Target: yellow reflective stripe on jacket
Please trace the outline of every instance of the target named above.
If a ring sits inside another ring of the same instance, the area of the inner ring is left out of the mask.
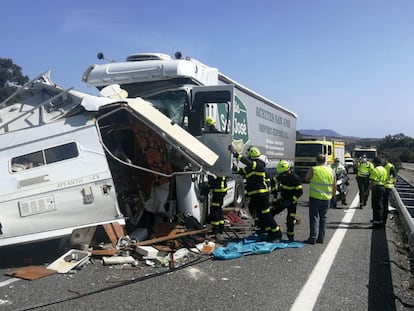
[[[214,189],[213,192],[222,193],[223,192],[227,192],[228,190],[228,188],[223,188],[219,189]]]
[[[302,185],[292,186],[287,186],[282,184],[281,187],[282,189],[289,190],[295,190],[302,189]]]
[[[260,189],[251,191],[246,194],[251,195],[262,193],[266,193],[270,191],[266,188],[267,189]]]
[[[322,200],[329,200],[332,198],[333,184],[334,181],[333,172],[329,167],[323,166],[316,166],[312,168],[313,170],[313,176],[310,181],[309,194],[311,198]]]
[[[264,172],[252,171],[244,177],[248,178],[254,175],[262,177],[265,179],[267,179],[266,173]]]

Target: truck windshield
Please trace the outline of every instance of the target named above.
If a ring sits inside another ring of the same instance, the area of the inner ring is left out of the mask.
[[[363,156],[364,154],[369,159],[374,159],[376,156],[376,152],[371,150],[359,150],[354,152],[354,156],[355,158],[359,158]]]
[[[182,127],[184,122],[184,110],[188,101],[187,93],[183,90],[175,90],[173,91],[166,91],[149,97],[145,99],[151,102],[154,106],[154,107],[158,109],[173,121]]]
[[[315,157],[322,152],[322,150],[321,145],[317,144],[296,144],[296,147],[295,156],[300,156],[298,157],[304,156]]]

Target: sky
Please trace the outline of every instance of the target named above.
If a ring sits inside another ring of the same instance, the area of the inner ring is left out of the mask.
[[[332,129],[341,135],[365,138],[380,138],[401,133],[414,138],[414,0],[208,0],[141,1],[133,0],[61,0],[57,1],[43,0],[32,1],[16,0],[2,3],[0,47],[0,58],[11,58],[30,79],[50,69],[52,81],[61,86],[97,95],[97,90],[85,85],[80,78],[89,65],[103,62],[95,56],[101,51],[109,60],[124,61],[129,54],[149,52],[173,55],[176,51],[216,68],[228,77],[297,114],[297,129]]]

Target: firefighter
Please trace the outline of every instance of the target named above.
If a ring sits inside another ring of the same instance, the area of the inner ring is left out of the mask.
[[[287,215],[286,219],[287,231],[286,233],[289,241],[294,241],[294,228],[296,217],[296,211],[299,198],[303,193],[302,185],[299,176],[293,172],[288,162],[282,159],[276,166],[276,168],[278,175],[274,176],[272,180],[272,189],[275,199],[280,189],[280,196],[273,204],[273,215],[277,215],[287,208]]]
[[[369,192],[365,191],[368,189],[370,181],[369,177],[371,173],[374,168],[373,164],[367,159],[366,155],[363,155],[357,166],[357,174],[356,178],[359,190],[359,208],[362,209],[366,204],[368,198],[367,193],[369,194]]]
[[[384,218],[383,220],[384,212],[384,204],[385,184],[387,180],[387,173],[386,169],[382,165],[382,160],[377,156],[374,160],[374,166],[375,166],[370,175],[370,183],[368,188],[365,193],[367,197],[369,193],[372,189],[372,194],[371,198],[373,214],[373,224],[372,228],[377,229],[384,227]]]
[[[210,223],[212,227],[212,235],[218,234],[222,234],[224,231],[224,220],[222,207],[224,198],[227,193],[227,186],[226,177],[222,176],[216,176],[208,175],[208,187],[212,193],[212,197],[210,211]]]
[[[233,168],[235,172],[243,176],[246,180],[247,195],[249,196],[249,210],[254,212],[258,219],[258,227],[260,227],[260,233],[267,233],[267,242],[278,242],[281,240],[282,234],[279,227],[271,213],[269,202],[269,185],[267,181],[267,176],[265,168],[265,163],[260,159],[261,153],[257,147],[251,146],[247,151],[247,157],[237,153],[231,144],[228,148],[238,162],[239,161],[245,165],[242,169],[235,165]]]
[[[219,132],[215,125],[216,123],[214,119],[210,116],[207,116],[205,120],[205,126],[204,131],[207,132]]]
[[[395,167],[392,163],[387,160],[385,162],[384,168],[386,169],[387,175],[387,179],[385,184],[384,203],[383,220],[385,226],[388,216],[389,195],[394,187],[396,180],[397,175],[397,171]]]

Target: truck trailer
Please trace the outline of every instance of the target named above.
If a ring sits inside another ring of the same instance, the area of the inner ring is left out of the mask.
[[[296,114],[270,101],[219,73],[217,69],[190,58],[173,59],[165,54],[132,54],[123,62],[91,65],[82,76],[82,81],[99,89],[99,95],[92,95],[61,87],[52,81],[48,71],[27,83],[12,96],[0,104],[0,156],[1,176],[0,247],[62,237],[77,231],[112,222],[118,222],[130,233],[143,228],[150,229],[155,222],[175,221],[178,216],[192,216],[204,224],[209,208],[209,197],[205,190],[207,175],[227,176],[229,187],[225,205],[243,207],[245,201],[243,180],[232,172],[233,158],[228,148],[231,143],[241,153],[251,145],[259,147],[269,160],[269,171],[281,158],[293,162],[296,127]],[[215,120],[217,131],[207,131],[203,120],[208,116]]]

